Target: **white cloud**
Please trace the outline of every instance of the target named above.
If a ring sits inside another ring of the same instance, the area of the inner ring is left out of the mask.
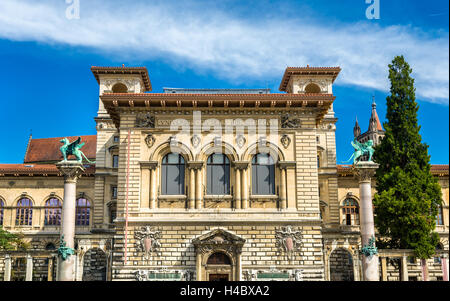
[[[418,29],[405,26],[380,27],[368,21],[359,23],[334,25],[308,22],[297,19],[284,20],[278,19],[242,20],[220,11],[202,9],[194,5],[187,9],[180,9],[174,5],[112,2],[99,3],[81,0],[80,19],[69,20],[65,17],[67,5],[63,0],[50,2],[15,0],[1,0],[0,5],[0,38],[22,41],[35,41],[89,47],[119,58],[128,57],[134,60],[163,59],[197,69],[210,71],[222,77],[234,80],[251,76],[262,80],[280,78],[286,66],[339,66],[343,69],[336,84],[355,85],[385,91],[389,90],[387,66],[395,55],[403,54],[413,69],[417,96],[427,101],[448,104],[449,84],[449,47],[448,32],[423,33]]]

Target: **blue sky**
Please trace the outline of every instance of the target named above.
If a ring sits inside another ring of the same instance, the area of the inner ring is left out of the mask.
[[[338,162],[347,159],[353,151],[349,142],[353,137],[352,131],[356,115],[363,131],[367,130],[371,107],[371,98],[374,93],[380,120],[385,121],[385,99],[388,94],[387,65],[395,55],[403,54],[413,69],[423,143],[430,144],[431,164],[448,163],[449,135],[449,14],[448,1],[394,1],[380,0],[380,19],[366,19],[366,0],[250,1],[186,1],[182,3],[166,1],[94,1],[80,0],[80,19],[67,19],[66,12],[69,5],[65,0],[40,1],[2,0],[0,4],[0,55],[3,59],[0,75],[0,87],[2,91],[0,116],[3,126],[0,130],[0,163],[22,163],[30,130],[35,138],[96,134],[94,117],[98,106],[98,85],[90,71],[90,66],[144,66],[148,68],[154,92],[162,92],[162,87],[207,88],[269,88],[276,94],[285,66],[340,66],[342,71],[334,85],[335,102],[334,110],[338,119],[336,137]]]

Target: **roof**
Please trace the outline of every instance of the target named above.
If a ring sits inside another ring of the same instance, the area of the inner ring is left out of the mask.
[[[316,93],[294,94],[279,93],[259,94],[200,94],[178,93],[105,93],[100,96],[106,110],[113,120],[116,127],[119,128],[120,124],[118,108],[121,107],[148,108],[152,107],[179,108],[186,108],[190,107],[199,108],[247,108],[283,108],[288,109],[291,107],[318,108],[317,120],[320,120],[327,112],[335,98],[332,94]]]
[[[62,176],[62,173],[58,169],[55,164],[0,164],[0,176],[35,176],[39,175],[46,176],[52,175],[57,176]],[[82,175],[93,175],[95,172],[95,165],[85,164],[86,170]]]
[[[169,93],[192,94],[270,94],[270,90],[269,88],[265,89],[266,88],[254,89],[237,89],[229,88],[231,89],[211,88],[201,88],[197,89],[193,88],[169,88],[163,87],[164,93]]]
[[[62,155],[60,151],[62,144],[60,140],[64,138],[68,138],[71,143],[79,137],[81,137],[81,142],[85,142],[85,145],[81,149],[88,159],[96,159],[97,135],[88,135],[86,136],[80,136],[60,137],[50,138],[34,139],[30,139],[25,156],[24,163],[44,163],[57,162],[63,159]],[[71,155],[68,159],[72,158]]]
[[[431,164],[431,166],[430,170],[432,175],[444,176],[448,176],[449,174],[449,165],[447,164]],[[352,165],[337,165],[337,170],[339,175],[345,175],[352,174]]]
[[[375,107],[372,111],[372,115],[371,117],[375,119],[376,123],[376,129],[379,131],[384,131],[382,127],[381,123],[377,114],[377,112],[375,108],[377,107],[375,105]],[[369,125],[369,129],[370,131],[370,127]]]
[[[152,88],[147,68],[145,67],[124,67],[126,66],[118,67],[107,67],[93,66],[92,65],[91,70],[96,79],[98,83],[100,83],[99,79],[99,75],[102,74],[139,74],[141,77],[143,81],[145,87],[145,91],[150,91],[153,89]]]
[[[286,93],[287,86],[289,82],[292,75],[327,75],[332,76],[332,83],[336,79],[341,69],[340,67],[310,67],[308,64],[307,67],[287,67],[284,74],[279,87],[279,91],[285,91]]]

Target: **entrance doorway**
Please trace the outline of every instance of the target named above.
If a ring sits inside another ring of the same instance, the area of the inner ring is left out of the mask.
[[[227,274],[209,274],[209,281],[228,281],[229,279],[229,275]]]

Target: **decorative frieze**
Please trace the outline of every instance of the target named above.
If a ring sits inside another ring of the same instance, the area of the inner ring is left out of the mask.
[[[135,127],[140,128],[155,128],[155,116],[151,115],[149,112],[146,112],[142,113],[138,113],[136,117],[135,126]]]

